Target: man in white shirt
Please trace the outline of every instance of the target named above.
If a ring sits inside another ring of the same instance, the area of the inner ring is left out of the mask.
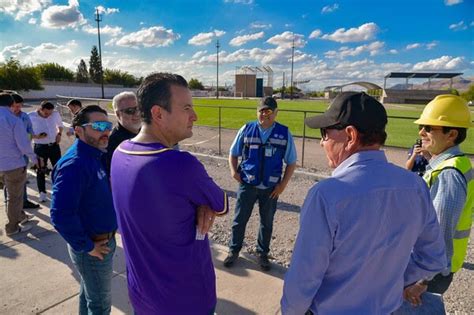
[[[61,136],[63,131],[63,125],[62,120],[58,112],[54,110],[54,106],[51,102],[43,101],[37,111],[29,113],[30,118],[33,126],[33,130],[35,137],[33,137],[34,151],[38,158],[39,167],[37,173],[37,182],[39,193],[39,198],[40,202],[46,202],[46,193],[45,176],[48,171],[47,167],[49,159],[53,167],[60,158],[61,154],[59,144],[61,140]]]

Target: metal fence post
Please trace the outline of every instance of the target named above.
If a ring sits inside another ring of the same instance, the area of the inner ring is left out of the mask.
[[[303,127],[303,131],[302,148],[302,156],[301,167],[304,167],[304,160],[305,148],[306,130],[305,120],[308,112],[304,111]]]
[[[222,128],[221,123],[221,109],[222,109],[220,105],[219,108],[219,118],[218,131],[219,135],[218,137],[219,139],[219,143],[218,154],[221,155],[221,126]]]

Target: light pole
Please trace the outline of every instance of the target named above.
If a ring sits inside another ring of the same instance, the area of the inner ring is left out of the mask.
[[[290,91],[290,98],[292,101],[293,97],[293,76],[294,58],[294,47],[295,49],[294,43],[294,39],[295,37],[293,33],[292,50],[291,68],[291,74]]]
[[[102,61],[101,48],[100,29],[100,23],[102,20],[102,18],[99,12],[98,8],[96,8],[95,21],[97,22],[98,40],[99,51],[100,67],[101,88],[102,95],[102,99],[104,99],[104,89],[103,74]]]
[[[216,99],[220,98],[219,97],[219,65],[219,50],[220,46],[218,38],[216,43],[217,55],[217,72],[216,74],[217,78],[216,95]]]

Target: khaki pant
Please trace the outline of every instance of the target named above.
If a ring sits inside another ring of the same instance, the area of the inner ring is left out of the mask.
[[[6,189],[7,194],[6,207],[7,218],[8,222],[5,226],[6,233],[10,233],[14,232],[18,229],[18,225],[26,216],[23,210],[23,205],[24,185],[26,181],[26,168],[24,167],[19,168],[7,171],[0,171],[0,181]]]

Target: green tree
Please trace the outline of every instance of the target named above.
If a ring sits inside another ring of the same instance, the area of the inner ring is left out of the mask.
[[[76,82],[83,83],[87,83],[89,80],[89,76],[86,63],[85,62],[83,59],[81,59],[76,72]]]
[[[203,87],[202,81],[201,83],[198,79],[192,78],[191,78],[188,83],[188,85],[190,89],[199,90],[204,90],[204,85]]]
[[[96,83],[100,83],[101,81],[102,67],[100,59],[97,48],[96,46],[92,46],[91,54],[89,62],[89,74],[92,81]]]
[[[474,101],[474,84],[471,84],[468,89],[468,90],[462,93],[461,96],[462,97],[468,101]]]
[[[139,80],[132,75],[126,72],[118,70],[109,69],[105,69],[104,74],[104,83],[111,84],[115,84],[122,85],[127,87],[131,87],[136,85],[139,84]]]
[[[13,90],[19,91],[38,90],[43,89],[41,85],[41,79],[39,74],[34,67],[26,66],[22,66],[18,60],[12,58],[4,63],[0,63],[0,89]]]
[[[35,66],[38,72],[42,79],[46,80],[57,81],[74,81],[74,73],[70,70],[56,63],[44,63]]]

